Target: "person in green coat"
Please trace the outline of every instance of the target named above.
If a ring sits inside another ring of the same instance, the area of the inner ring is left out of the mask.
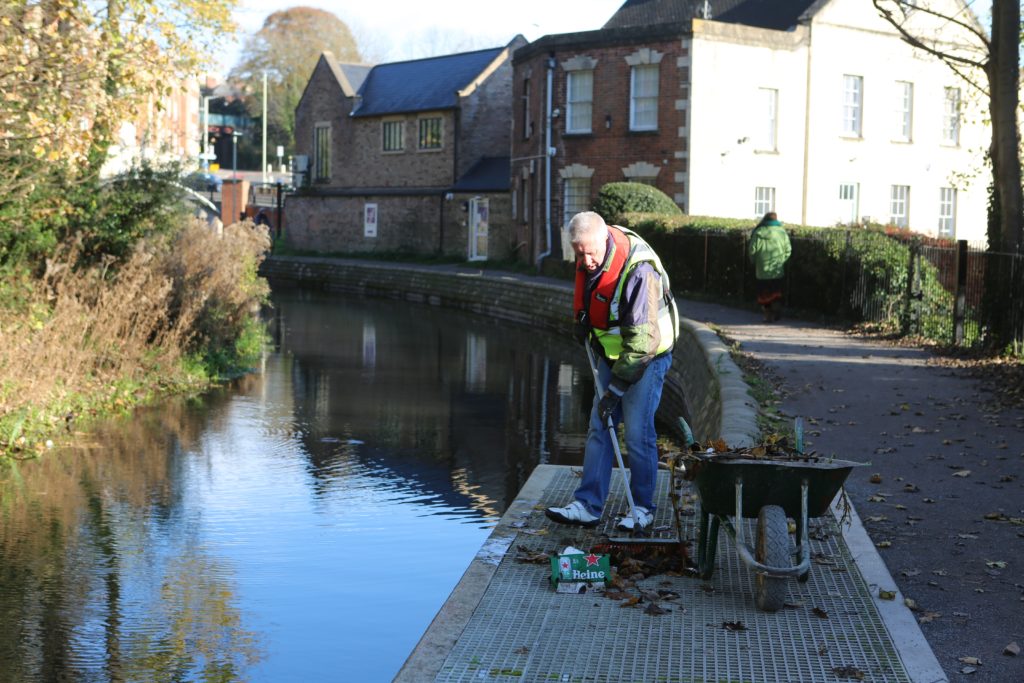
[[[791,244],[787,233],[775,212],[767,212],[751,234],[748,249],[749,256],[755,267],[757,302],[762,308],[765,321],[770,322],[781,317],[783,291],[783,281],[785,266],[791,254]]]

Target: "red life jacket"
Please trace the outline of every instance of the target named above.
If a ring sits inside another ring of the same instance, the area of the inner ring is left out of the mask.
[[[613,226],[608,226],[613,243],[611,256],[606,270],[600,275],[596,284],[591,291],[587,301],[584,301],[584,291],[588,274],[584,266],[580,265],[577,269],[574,292],[574,319],[578,320],[581,311],[586,311],[591,326],[597,329],[608,330],[610,326],[609,322],[610,305],[630,252],[630,242],[625,233]]]

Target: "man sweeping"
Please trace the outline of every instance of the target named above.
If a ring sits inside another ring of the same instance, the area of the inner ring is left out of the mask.
[[[595,394],[585,451],[582,479],[572,501],[564,507],[549,507],[545,514],[555,522],[592,527],[599,523],[608,493],[617,444],[613,444],[614,426],[624,423],[624,437],[630,463],[629,487],[636,512],[619,520],[616,526],[629,531],[644,529],[652,523],[655,507],[653,497],[659,468],[654,421],[666,373],[672,362],[672,349],[678,333],[678,314],[667,276],[657,254],[639,235],[625,228],[610,226],[595,212],[576,213],[568,227],[577,265],[574,295],[574,335],[579,342],[592,345],[598,383],[604,394]]]

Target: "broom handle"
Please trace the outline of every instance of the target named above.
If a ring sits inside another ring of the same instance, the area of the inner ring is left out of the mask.
[[[626,470],[618,443],[618,438],[612,418],[609,415],[608,424],[609,435],[618,466],[623,477],[627,501],[634,526],[633,532],[639,531],[640,525],[630,486],[630,480]],[[584,342],[598,397],[603,396],[604,390],[600,382],[596,359],[589,338]]]

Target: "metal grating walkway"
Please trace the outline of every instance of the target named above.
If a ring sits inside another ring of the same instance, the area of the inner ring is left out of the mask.
[[[911,683],[869,592],[831,516],[811,520],[811,574],[806,584],[790,579],[787,606],[775,614],[759,612],[754,605],[753,573],[742,563],[724,529],[720,534],[715,573],[710,580],[662,575],[648,578],[638,585],[647,590],[669,589],[681,597],[658,604],[669,613],[651,616],[640,607],[626,608],[598,594],[576,595],[554,593],[548,582],[549,566],[515,561],[523,551],[550,553],[571,545],[588,550],[608,529],[587,530],[553,524],[542,514],[543,507],[567,503],[578,481],[571,468],[558,468],[535,508],[512,524],[520,528],[465,628],[445,660],[435,681],[607,682],[806,683],[850,680]],[[609,526],[625,509],[621,478],[616,470],[605,518]],[[698,515],[685,517],[684,537],[696,544]],[[660,506],[653,526],[671,525],[671,505]],[[668,474],[660,473],[657,501],[667,501]],[[741,622],[746,630],[727,630],[723,624]]]

